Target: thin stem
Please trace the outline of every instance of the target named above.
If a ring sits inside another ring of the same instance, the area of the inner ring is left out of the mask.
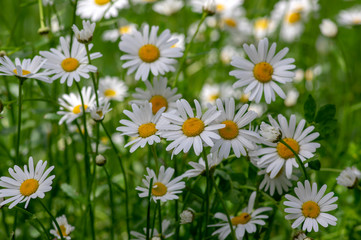
[[[147,221],[146,236],[146,240],[149,240],[150,238],[149,234],[150,228],[150,216],[151,200],[151,192],[153,184],[153,178],[151,178],[150,181],[148,195],[148,200],[147,217]]]
[[[99,107],[99,104],[98,91],[97,92],[98,88],[97,81],[96,82],[95,76],[93,72],[91,72],[91,76],[93,83],[94,91],[95,93],[97,106]],[[91,64],[91,60],[89,48],[89,44],[85,44],[86,54],[87,52],[88,63]]]
[[[17,135],[16,152],[15,165],[19,163],[20,161],[20,147],[21,129],[21,125],[22,101],[22,88],[24,80],[25,79],[19,78],[19,87],[18,104],[18,116],[17,131]]]
[[[55,218],[51,213],[40,199],[39,200],[39,201],[42,206],[48,214],[52,220],[55,224],[59,234],[62,240],[64,240],[64,239],[61,228],[60,227],[58,223]]]
[[[306,180],[309,180],[309,178],[305,168],[302,161],[299,157],[298,155],[291,146],[290,146],[282,139],[280,139],[280,142],[283,144],[293,153],[298,164],[299,165],[301,166],[301,169]]]
[[[156,169],[156,174],[158,174],[159,170],[159,162],[157,154],[155,147],[155,144],[151,145],[151,150],[155,161]]]
[[[72,21],[72,26],[71,24],[70,29],[75,23],[76,25],[76,12],[78,1],[79,0],[75,0],[73,12]],[[70,42],[70,46],[72,46],[74,33],[75,32],[71,31]],[[70,0],[71,5],[72,3],[72,1]]]
[[[107,180],[109,188],[110,203],[111,211],[112,226],[111,227],[111,239],[113,240],[114,238],[115,220],[115,211],[114,206],[113,195],[111,183],[111,179],[109,174],[106,168],[107,167],[103,167],[104,170],[106,174],[107,178]]]
[[[209,210],[209,183],[210,177],[209,168],[208,164],[207,155],[204,148],[203,153],[203,157],[205,162],[206,176],[206,195],[204,200],[205,200],[205,235],[203,236],[207,237],[207,228],[208,224]]]
[[[159,200],[157,201],[158,207],[158,219],[159,233],[161,237],[163,233],[162,232],[162,222],[161,207],[161,201]]]

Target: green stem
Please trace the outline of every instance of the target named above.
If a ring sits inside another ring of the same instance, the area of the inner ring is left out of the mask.
[[[151,192],[153,184],[153,178],[151,178],[150,181],[148,195],[148,200],[147,217],[147,221],[146,236],[146,240],[149,240],[150,238],[149,234],[150,228],[150,217],[151,201]]]
[[[43,5],[42,0],[38,0],[39,9],[40,23],[40,28],[44,28],[45,26],[44,22],[44,18]]]
[[[109,174],[106,168],[107,167],[103,167],[107,177],[107,180],[109,188],[110,201],[111,213],[112,224],[111,229],[111,239],[113,240],[114,238],[115,220],[115,211],[114,206],[113,195],[111,183],[111,179]]]
[[[42,206],[48,214],[52,220],[55,224],[59,234],[61,238],[61,240],[65,240],[64,239],[61,228],[60,227],[58,223],[55,218],[51,213],[40,199],[39,200],[39,201]]]
[[[159,232],[160,237],[161,235],[161,239],[163,238],[162,235],[163,234],[162,231],[162,222],[161,207],[161,201],[159,200],[157,201],[158,207],[158,216]]]
[[[209,210],[209,196],[210,186],[209,188],[210,175],[207,156],[205,149],[203,151],[203,157],[205,162],[206,178],[206,195],[204,201],[205,199],[205,235],[203,236],[207,237],[208,226]]]
[[[93,72],[91,72],[91,76],[93,83],[94,90],[96,98],[97,107],[99,107],[99,102],[98,91],[98,87],[97,82],[95,78],[95,76]],[[88,63],[91,64],[91,61],[89,48],[89,44],[85,44],[86,54],[87,52]]]
[[[157,154],[155,147],[155,144],[151,145],[151,150],[155,161],[156,169],[156,174],[158,174],[159,170],[159,162]]]
[[[22,88],[24,80],[25,79],[19,78],[19,93],[18,100],[18,116],[17,133],[16,151],[16,154],[15,165],[19,163],[20,161],[20,147],[21,129],[21,125],[22,101]]]
[[[72,24],[70,27],[70,30],[71,28],[74,24],[76,24],[76,12],[77,8],[78,0],[75,0],[74,6],[72,3],[72,0],[70,0],[71,5],[73,5],[74,9],[73,8]],[[71,30],[70,43],[70,47],[72,47],[74,32]]]

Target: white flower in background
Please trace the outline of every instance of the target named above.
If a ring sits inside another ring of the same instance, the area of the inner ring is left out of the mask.
[[[224,124],[214,124],[213,121],[220,116],[221,112],[216,110],[216,106],[210,107],[204,114],[198,101],[194,100],[196,108],[196,116],[194,113],[189,103],[184,99],[176,101],[177,107],[177,111],[168,113],[163,113],[164,118],[170,122],[167,124],[158,124],[157,127],[160,131],[160,135],[168,141],[172,142],[167,146],[166,151],[173,150],[172,154],[176,155],[182,151],[186,154],[190,149],[193,146],[194,151],[197,156],[203,151],[203,145],[206,144],[211,147],[214,145],[214,140],[221,137],[213,131],[226,127]]]
[[[219,111],[221,111],[221,115],[213,122],[215,123],[224,124],[226,128],[218,129],[218,134],[220,135],[220,139],[216,140],[213,147],[211,148],[211,152],[218,155],[219,159],[223,159],[227,158],[231,154],[231,148],[238,159],[242,155],[247,157],[247,150],[255,150],[256,146],[255,142],[259,142],[259,135],[255,132],[246,129],[255,118],[257,118],[257,113],[252,111],[248,111],[248,104],[243,105],[236,114],[235,109],[235,103],[233,98],[224,100],[224,106],[221,99],[217,99],[216,104]]]
[[[47,59],[47,61],[44,65],[44,68],[50,69],[49,74],[54,74],[51,78],[51,80],[55,80],[59,78],[62,85],[66,80],[69,87],[73,84],[73,80],[79,82],[81,77],[87,79],[90,77],[88,73],[97,71],[97,67],[89,64],[87,55],[86,50],[84,45],[79,43],[78,41],[74,40],[72,44],[71,51],[70,50],[68,40],[67,42],[63,36],[60,38],[61,50],[60,51],[51,47],[50,51],[40,51],[40,55],[41,55]],[[89,54],[91,60],[98,58],[102,56],[102,54],[98,52]],[[89,49],[90,51],[93,45],[89,43]]]
[[[72,231],[74,231],[75,227],[70,225],[67,220],[66,216],[64,215],[61,216],[56,218],[56,220],[62,232],[63,237],[68,240],[69,240],[72,238],[69,236]],[[50,230],[50,233],[56,237],[57,239],[61,239],[61,237],[54,222],[53,221],[53,225],[54,229]]]
[[[93,37],[93,33],[95,29],[95,23],[90,23],[92,22],[83,20],[82,22],[83,28],[82,30],[79,30],[77,26],[74,24],[72,27],[74,34],[77,39],[80,43],[87,43],[91,42]]]
[[[100,78],[99,83],[99,87],[98,91],[100,96],[109,100],[122,101],[123,101],[126,96],[127,96],[128,88],[126,84],[121,80],[117,77],[113,77],[107,76],[103,78]]]
[[[75,94],[76,93],[72,93],[68,94],[63,94],[61,98],[58,99],[61,106],[59,111],[56,114],[63,115],[59,122],[60,126],[64,121],[68,124],[83,114],[83,107],[81,99],[79,93]],[[82,98],[83,96],[84,106],[85,112],[89,112],[90,108],[89,107],[93,105],[95,101],[95,96],[92,91],[92,87],[83,87],[81,90]]]
[[[202,10],[210,15],[211,15],[215,14],[217,6],[216,8],[216,5],[215,0],[204,0],[203,7],[202,5]]]
[[[273,196],[276,190],[279,195],[283,195],[283,192],[288,192],[289,188],[293,186],[291,180],[296,181],[298,180],[298,176],[292,175],[290,179],[287,178],[283,169],[273,178],[271,178],[269,174],[263,169],[258,172],[258,175],[264,175],[264,177],[261,183],[260,184],[259,189],[264,189],[264,191],[269,191],[271,196]]]
[[[220,58],[223,63],[228,65],[231,61],[232,58],[238,54],[237,50],[234,46],[228,45],[224,47],[223,47],[221,51]]]
[[[140,104],[146,101],[152,103],[152,111],[155,115],[160,109],[164,107],[166,109],[163,111],[168,111],[176,108],[176,101],[181,98],[181,94],[177,94],[177,88],[172,89],[166,85],[168,81],[167,78],[161,77],[158,78],[154,77],[153,82],[153,86],[148,80],[144,81],[147,88],[146,91],[136,87],[136,92],[132,95],[135,100],[130,101],[133,103]]]
[[[127,8],[128,6],[128,0],[79,0],[77,7],[76,14],[81,17],[79,18],[86,19],[90,19],[95,22],[100,20],[103,18],[108,19],[112,17],[117,17],[120,9]]]
[[[183,57],[182,49],[172,46],[177,43],[177,39],[170,40],[172,35],[168,29],[162,32],[158,38],[157,34],[159,27],[157,26],[153,26],[149,30],[149,25],[144,25],[142,33],[137,31],[132,34],[126,34],[121,37],[121,41],[119,44],[119,49],[126,53],[120,58],[127,61],[121,66],[124,68],[128,68],[127,75],[131,74],[136,71],[135,78],[137,81],[141,78],[144,82],[148,77],[150,72],[155,76],[162,75],[166,73],[175,71],[174,64],[178,62],[174,58]]]
[[[325,36],[328,37],[335,37],[337,35],[338,29],[337,25],[331,20],[329,19],[323,19],[321,24],[319,25],[321,33]]]
[[[294,82],[298,83],[301,82],[304,78],[305,73],[303,69],[296,69],[295,72]]]
[[[267,37],[258,43],[258,52],[256,48],[252,43],[250,46],[244,43],[243,47],[251,61],[245,59],[237,56],[232,59],[231,65],[239,69],[231,71],[229,74],[239,79],[238,81],[233,84],[233,88],[243,87],[247,86],[244,90],[245,93],[250,93],[250,97],[249,100],[259,103],[264,93],[266,103],[268,104],[275,100],[275,92],[282,98],[286,98],[286,95],[276,82],[283,84],[292,81],[294,74],[291,70],[295,68],[295,65],[292,65],[295,59],[291,58],[281,59],[288,53],[288,48],[285,48],[276,54],[276,43],[273,43],[268,50],[269,45]]]
[[[251,103],[248,109],[249,111],[253,111],[257,113],[259,118],[260,117],[267,111],[267,105],[262,103],[259,104],[255,103]]]
[[[361,6],[355,6],[351,8],[346,10],[342,10],[338,15],[338,21],[340,25],[348,26],[352,26],[361,25]]]
[[[282,134],[279,128],[275,127],[264,122],[262,122],[260,126],[260,130],[259,132],[260,134],[266,141],[274,143],[278,142],[282,136]]]
[[[319,143],[312,142],[319,136],[318,132],[310,133],[314,130],[315,126],[310,126],[303,130],[305,126],[306,122],[303,118],[296,127],[296,115],[291,115],[289,122],[289,125],[287,120],[283,115],[279,114],[278,117],[278,122],[269,115],[268,117],[272,127],[280,130],[282,134],[281,139],[289,145],[299,156],[302,162],[314,156],[316,149],[320,147]],[[265,168],[267,173],[270,173],[270,177],[273,178],[284,168],[287,178],[291,178],[293,167],[299,168],[299,166],[292,151],[287,146],[280,142],[274,143],[266,140],[262,143],[268,146],[248,153],[251,156],[261,156],[257,163],[260,168]]]
[[[53,5],[54,1],[55,0],[42,0],[43,4],[43,6]]]
[[[332,210],[337,209],[337,204],[332,204],[338,200],[338,197],[333,197],[334,193],[332,191],[324,196],[327,186],[326,184],[321,187],[319,192],[317,188],[317,183],[313,183],[311,187],[309,180],[305,180],[304,186],[301,182],[297,182],[297,186],[294,190],[297,197],[287,194],[286,193],[285,198],[289,201],[285,201],[283,204],[290,208],[285,208],[285,212],[290,214],[285,217],[288,220],[297,219],[292,223],[292,228],[296,228],[303,223],[302,230],[310,232],[313,230],[317,233],[319,229],[318,224],[326,228],[329,224],[335,227],[337,218],[330,214],[326,213]]]
[[[125,34],[132,34],[135,30],[136,32],[136,25],[134,24],[125,22],[125,23],[122,24],[116,29],[107,30],[103,32],[102,39],[105,41],[109,41],[114,42],[118,41],[121,36]]]
[[[220,14],[221,15],[230,13],[237,9],[243,4],[243,0],[216,0],[212,1],[208,0],[191,0],[190,4],[195,12],[201,13],[203,10],[203,8],[207,8],[210,10],[214,10],[214,4],[215,6],[215,10],[216,14]]]
[[[166,0],[162,1],[159,1],[154,4],[153,5],[152,7],[154,11],[160,14],[164,15],[169,16],[179,11],[184,5],[182,0]]]
[[[195,216],[194,215],[194,211],[191,209],[187,209],[183,211],[180,215],[180,224],[187,224],[193,222]]]
[[[300,232],[298,233],[294,236],[292,240],[314,240],[311,238],[307,237],[307,236],[304,232]]]
[[[169,238],[174,235],[174,232],[168,233],[169,231],[170,221],[168,220],[163,220],[162,222],[162,226],[161,233],[158,233],[158,230],[154,228],[153,236],[151,236],[151,240],[160,240]],[[144,233],[144,234],[135,231],[131,231],[130,234],[136,238],[132,238],[132,240],[146,240],[146,236],[147,230],[146,228],[143,229]],[[149,233],[151,233],[153,229],[149,229]]]
[[[181,189],[185,188],[185,182],[181,181],[184,176],[179,176],[171,180],[174,173],[174,169],[169,167],[165,170],[165,166],[161,166],[157,177],[155,173],[152,169],[147,168],[148,176],[146,174],[145,179],[142,180],[145,187],[136,187],[136,191],[137,190],[142,192],[138,194],[140,198],[148,197],[150,183],[151,179],[153,179],[151,192],[151,196],[154,201],[160,200],[161,202],[165,202],[169,200],[172,200],[180,198],[176,195],[182,193]]]
[[[132,136],[133,140],[127,143],[124,147],[129,147],[127,146],[133,145],[130,149],[131,153],[135,151],[139,147],[143,148],[147,144],[152,145],[160,142],[160,140],[157,124],[162,114],[165,109],[163,108],[158,111],[154,116],[152,110],[152,104],[145,102],[139,106],[135,104],[132,104],[132,108],[133,112],[126,110],[122,112],[131,119],[131,121],[123,119],[119,121],[123,126],[117,127],[116,130],[122,132],[122,135]]]
[[[248,207],[244,208],[239,215],[235,216],[230,216],[233,227],[235,231],[236,237],[239,240],[243,239],[246,232],[250,234],[256,232],[257,228],[256,225],[260,225],[262,226],[266,224],[263,219],[267,219],[269,217],[266,215],[258,215],[266,211],[270,211],[273,209],[269,207],[265,207],[259,208],[254,210],[254,204],[256,196],[256,192],[253,192],[250,197],[248,204]],[[210,227],[222,227],[212,233],[212,236],[217,235],[220,240],[225,240],[231,231],[226,215],[222,213],[215,213],[214,217],[223,221],[222,223],[210,225]]]
[[[14,168],[9,168],[8,171],[12,178],[2,176],[0,179],[0,186],[4,188],[0,190],[0,198],[3,197],[7,199],[0,203],[0,207],[8,203],[12,202],[9,207],[9,210],[20,203],[26,202],[25,207],[26,209],[31,199],[40,198],[44,198],[45,194],[43,193],[49,192],[52,188],[52,181],[55,177],[55,175],[47,177],[54,168],[54,165],[46,169],[47,161],[44,162],[40,159],[34,169],[33,158],[30,156],[28,165],[24,165],[24,171],[19,166],[15,165]]]
[[[111,111],[109,100],[104,98],[100,98],[99,101],[99,105],[98,107],[95,101],[90,108],[90,110],[91,118],[95,121],[102,121],[107,113]]]
[[[205,83],[207,84],[204,84],[201,90],[200,95],[202,106],[206,107],[209,104],[215,105],[217,98],[224,99],[232,96],[233,90],[231,85],[227,83],[219,84],[211,84]]]
[[[194,168],[189,170],[188,170],[182,175],[184,179],[186,177],[190,178],[195,177],[196,177],[200,175],[204,175],[206,172],[206,166],[205,162],[202,157],[200,157],[198,162],[199,163],[190,161],[188,164]],[[216,166],[222,161],[216,154],[208,154],[207,157],[208,165],[208,169],[211,170]]]
[[[47,77],[50,73],[49,71],[39,72],[42,68],[46,69],[45,65],[46,60],[39,56],[36,56],[32,59],[24,59],[21,62],[19,58],[15,58],[15,65],[8,56],[0,57],[0,75],[11,76],[15,76],[21,78],[30,78],[40,80],[49,83],[53,82]]]
[[[171,36],[170,40],[176,39],[179,41],[173,45],[172,44],[173,49],[174,47],[179,48],[183,50],[185,49],[185,38],[184,34],[179,34],[175,33]]]
[[[277,23],[272,18],[266,17],[261,17],[263,18],[258,18],[254,20],[253,27],[253,35],[254,35],[256,39],[261,39],[269,36],[272,34],[273,34],[277,27]]]
[[[349,168],[351,167],[348,167],[340,173],[340,175],[336,178],[337,182],[337,184],[342,185],[349,188],[354,188],[358,183],[359,179],[361,179],[361,172],[355,167]]]
[[[292,89],[288,91],[286,97],[284,101],[285,106],[290,107],[296,105],[299,95],[299,93],[296,89]]]

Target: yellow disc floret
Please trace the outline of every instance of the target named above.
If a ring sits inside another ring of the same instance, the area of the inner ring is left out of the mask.
[[[225,18],[224,21],[224,23],[228,26],[233,28],[237,26],[237,23],[234,19],[230,18]]]
[[[104,92],[104,96],[109,97],[114,97],[116,95],[116,91],[115,91],[112,89],[106,89]]]
[[[197,118],[189,118],[183,123],[182,128],[183,133],[188,137],[192,137],[200,135],[203,131],[204,129],[204,125],[203,121]]]
[[[157,132],[157,130],[155,126],[156,126],[155,124],[150,122],[150,123],[143,124],[139,126],[138,131],[140,137],[145,138],[146,138],[153,135]]]
[[[312,201],[308,201],[302,204],[302,214],[306,217],[313,218],[317,218],[319,216],[320,212],[320,208],[318,204],[316,202]]]
[[[31,72],[27,70],[22,70],[22,75],[24,76],[30,74]],[[18,74],[17,69],[14,69],[13,72],[17,75]]]
[[[163,107],[165,107],[167,110],[168,104],[168,102],[166,98],[160,95],[154,95],[149,101],[151,104],[152,102],[152,110],[153,114],[155,114]]]
[[[294,155],[292,151],[285,145],[283,143],[279,142],[277,146],[277,151],[280,157],[287,160],[288,159],[294,157]],[[300,148],[300,147],[297,141],[291,138],[284,138],[283,141],[287,143],[298,155]]]
[[[260,29],[264,30],[268,28],[269,22],[269,20],[265,18],[263,18],[256,20],[256,22],[254,24],[254,28],[256,29]]]
[[[83,108],[82,110],[82,105],[81,104],[76,106],[75,106],[72,111],[74,114],[78,114],[82,112]],[[86,110],[88,106],[86,105],[84,105],[84,109]]]
[[[291,24],[298,23],[296,22],[300,21],[301,17],[301,13],[299,12],[293,12],[289,14],[288,14],[286,18],[287,21]]]
[[[61,67],[62,67],[64,71],[68,72],[72,72],[76,70],[79,66],[79,61],[77,59],[73,58],[68,58],[64,59],[61,63]]]
[[[244,224],[248,223],[251,219],[251,215],[247,213],[242,213],[238,216],[236,216],[231,219],[232,226],[233,225],[235,226],[239,224]]]
[[[138,54],[141,60],[148,63],[151,63],[155,61],[160,57],[160,53],[159,48],[152,44],[147,44],[143,46],[139,49],[139,50]]]
[[[104,5],[110,2],[110,0],[94,0],[97,5]]]
[[[225,139],[229,140],[233,139],[237,137],[239,133],[239,131],[238,127],[236,123],[230,120],[226,120],[221,123],[226,125],[225,128],[220,129],[218,130],[221,137]]]
[[[152,195],[157,196],[164,196],[167,192],[167,188],[164,184],[160,182],[155,182],[157,183],[154,183],[151,191],[152,193]]]
[[[28,179],[24,181],[23,182],[20,187],[20,193],[24,196],[29,196],[36,192],[39,186],[39,182],[35,179]]]
[[[273,68],[269,63],[265,62],[260,62],[255,65],[253,69],[253,73],[255,78],[262,83],[266,83],[270,81],[272,79],[273,69]]]

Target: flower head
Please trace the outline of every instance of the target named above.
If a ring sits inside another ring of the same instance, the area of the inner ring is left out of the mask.
[[[106,76],[105,78],[101,78],[99,82],[99,95],[104,98],[109,100],[122,101],[123,101],[127,94],[128,89],[127,85],[123,81],[116,77],[112,77]]]
[[[279,129],[272,126],[264,122],[262,122],[260,127],[260,131],[259,132],[262,137],[267,141],[274,143],[278,142],[280,139],[282,135]]]
[[[108,19],[112,17],[117,17],[120,9],[127,8],[128,6],[128,0],[79,0],[76,11],[76,14],[81,17],[79,18],[86,19],[90,19],[93,21],[98,21],[102,19],[102,18],[107,19]]]
[[[188,170],[182,175],[185,179],[185,177],[191,178],[192,177],[196,177],[200,175],[205,174],[206,170],[206,165],[204,159],[201,157],[198,162],[199,163],[191,161],[188,164],[194,168],[189,170]],[[207,156],[208,166],[209,170],[211,170],[216,166],[222,161],[216,154],[208,154]]]
[[[99,101],[99,105],[98,107],[94,101],[94,103],[90,108],[90,110],[91,116],[94,121],[102,121],[107,113],[111,111],[112,109],[111,107],[110,109],[110,104],[108,99],[100,98]]]
[[[337,34],[338,30],[337,26],[332,20],[328,19],[323,19],[322,22],[319,27],[320,27],[321,32],[324,36],[329,37],[335,37]]]
[[[62,236],[66,239],[69,240],[72,238],[69,236],[72,231],[74,231],[75,227],[70,225],[67,220],[66,216],[64,215],[61,216],[56,218],[56,220],[62,232]],[[49,232],[57,238],[57,239],[61,239],[60,233],[58,231],[55,223],[53,222],[54,229],[53,229]]]
[[[358,183],[359,179],[361,179],[361,172],[355,167],[349,168],[351,167],[347,167],[346,169],[342,171],[340,175],[336,178],[338,184],[350,188],[354,188]]]
[[[194,211],[191,209],[187,209],[183,211],[180,215],[180,224],[187,224],[193,222],[194,218]]]
[[[80,43],[82,43],[86,44],[91,42],[93,37],[93,33],[95,29],[95,23],[90,23],[92,22],[83,20],[82,22],[83,28],[82,30],[79,30],[77,26],[74,24],[72,27],[75,36]]]

